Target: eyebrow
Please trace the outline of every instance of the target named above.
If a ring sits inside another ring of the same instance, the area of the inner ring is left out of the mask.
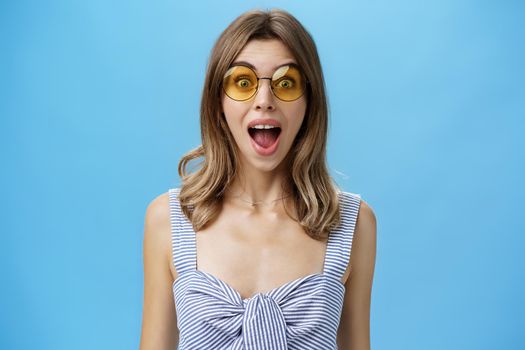
[[[244,61],[236,61],[231,64],[232,68],[234,66],[245,66],[252,69],[252,70],[257,71],[256,67],[252,64],[248,62]],[[281,67],[289,65],[289,66],[293,66],[299,68],[297,64],[294,62],[288,62],[273,68],[276,70]]]

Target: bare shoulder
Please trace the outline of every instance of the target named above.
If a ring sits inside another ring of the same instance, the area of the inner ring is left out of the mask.
[[[376,230],[376,218],[375,214],[373,210],[368,203],[361,199],[359,212],[356,223],[355,234],[361,236],[365,235],[370,239],[375,238]]]
[[[359,211],[355,227],[352,247],[352,251],[349,263],[349,273],[350,277],[347,281],[351,279],[352,275],[356,275],[367,276],[370,280],[372,277],[375,264],[377,233],[377,222],[375,213],[368,203],[361,199]]]
[[[167,224],[169,227],[169,196],[168,191],[164,193],[159,195],[152,200],[148,205],[146,211],[146,218],[145,216],[146,223],[150,225],[150,227],[165,227]]]
[[[170,231],[169,196],[168,191],[154,198],[147,206],[145,217],[144,242],[144,247],[145,253],[150,253],[163,256],[169,261],[169,254],[170,240],[171,236]]]

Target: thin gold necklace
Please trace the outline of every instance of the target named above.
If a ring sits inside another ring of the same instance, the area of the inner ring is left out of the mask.
[[[242,201],[248,203],[253,207],[257,205],[262,204],[268,205],[282,199],[289,197],[291,195],[284,196],[271,201],[269,203],[262,201],[258,201],[254,202],[247,200],[244,199],[240,197],[240,193],[239,195],[235,195],[231,197],[238,198]]]

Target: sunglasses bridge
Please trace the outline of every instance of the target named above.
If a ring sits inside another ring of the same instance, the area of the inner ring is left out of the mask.
[[[275,94],[274,89],[272,84],[273,78],[269,77],[262,77],[260,78],[256,76],[257,82],[257,86],[253,94],[250,98],[252,98],[257,95],[258,91],[259,93],[259,88],[260,86],[259,81],[264,79],[270,81],[270,88],[272,95],[279,99],[281,99]]]

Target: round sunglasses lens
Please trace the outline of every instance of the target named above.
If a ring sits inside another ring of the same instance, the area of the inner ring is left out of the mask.
[[[280,99],[284,101],[292,101],[297,99],[302,96],[305,88],[305,81],[300,71],[297,67],[291,66],[283,66],[277,70],[274,74],[272,78],[272,88],[276,96]]]
[[[243,66],[234,66],[229,69],[226,73],[223,79],[223,87],[226,94],[232,99],[241,101],[246,100],[253,96],[257,89],[257,78],[254,72],[250,68]]]

